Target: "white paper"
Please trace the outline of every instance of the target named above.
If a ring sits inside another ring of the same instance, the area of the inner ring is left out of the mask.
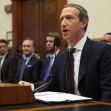
[[[68,93],[56,92],[46,91],[48,92],[39,92],[34,94],[35,98],[35,99],[45,102],[49,103],[47,102],[64,102],[67,101],[65,102],[78,101],[89,100],[93,99],[91,98],[85,97],[72,94]]]

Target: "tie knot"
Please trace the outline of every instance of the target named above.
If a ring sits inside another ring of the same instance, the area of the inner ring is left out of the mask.
[[[51,60],[52,58],[53,60],[53,56],[48,56],[47,59]]]
[[[73,54],[75,50],[75,48],[70,48],[69,51],[70,54]]]

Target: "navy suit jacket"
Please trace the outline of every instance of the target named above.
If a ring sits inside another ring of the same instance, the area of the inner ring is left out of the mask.
[[[7,82],[10,83],[8,82],[13,83],[14,82],[14,78],[16,73],[18,61],[15,59],[14,55],[10,52],[8,52],[4,59],[4,61],[2,65],[1,72],[1,78],[2,82],[7,83]]]
[[[45,82],[49,81],[52,75],[54,63],[53,64],[49,75],[46,81],[44,81],[45,73],[46,69],[48,64],[47,57],[46,57],[42,59],[42,65],[43,63],[42,67],[43,65],[42,69],[39,80],[35,83],[34,82],[34,87],[37,87],[41,85],[47,83]],[[57,57],[60,53],[60,52],[56,55]]]
[[[22,79],[23,81],[32,82],[30,83],[36,82],[39,78],[39,76],[41,72],[42,62],[34,55],[33,55],[26,66],[24,70],[23,76]],[[23,59],[21,59],[19,63],[16,77],[16,82],[20,81],[19,80],[20,74],[20,70],[22,62]]]
[[[81,95],[84,96],[90,97],[97,100],[111,101],[111,46],[98,42],[93,41],[89,39],[88,38],[83,48],[82,54],[81,55],[79,71],[78,84],[78,89]],[[67,60],[68,50],[66,49],[58,55],[55,62],[55,66],[53,76],[53,78],[50,85],[44,90],[51,90],[55,91],[66,92],[66,66]]]

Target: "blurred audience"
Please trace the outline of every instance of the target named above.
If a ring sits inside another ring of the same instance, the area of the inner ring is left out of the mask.
[[[42,71],[40,77],[40,79],[36,82],[33,84],[29,84],[31,83],[24,81],[18,83],[21,85],[27,85],[32,87],[33,90],[35,86],[36,87],[37,87],[41,85],[50,80],[51,75],[52,73],[52,69],[54,65],[54,61],[56,57],[60,52],[61,41],[60,36],[58,33],[54,32],[51,32],[47,34],[46,37],[46,49],[47,53],[46,57],[42,59],[43,65]]]

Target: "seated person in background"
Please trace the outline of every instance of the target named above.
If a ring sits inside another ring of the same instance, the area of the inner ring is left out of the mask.
[[[101,41],[107,44],[111,45],[111,32],[105,34],[104,35]]]
[[[2,39],[0,39],[0,82],[5,82],[3,83],[9,82],[10,83],[14,82],[14,78],[13,78],[15,75],[17,68],[16,64],[18,64],[18,60],[17,62],[16,59],[15,60],[13,53],[12,55],[11,51],[8,50],[8,42],[6,40]]]
[[[54,63],[55,57],[56,56],[59,54],[60,50],[61,41],[60,36],[59,34],[54,32],[51,32],[47,34],[46,39],[46,48],[47,54],[45,58],[43,60],[42,58],[43,66],[42,71],[40,77],[40,79],[35,83],[34,84],[33,88],[34,86],[37,87],[41,85],[50,79],[50,75],[52,72],[52,68]],[[22,81],[18,83],[21,85],[27,85],[31,86],[31,84],[25,81]]]
[[[39,78],[40,72],[41,74],[42,62],[41,63],[40,59],[37,58],[34,52],[35,50],[35,45],[33,40],[31,39],[25,39],[22,44],[22,49],[23,57],[19,62],[17,71],[15,80],[16,82],[23,81],[31,82],[32,83],[38,80]]]

